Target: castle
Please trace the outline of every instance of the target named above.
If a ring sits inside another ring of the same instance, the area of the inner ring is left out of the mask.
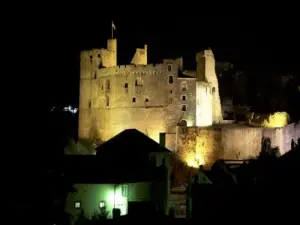
[[[127,128],[135,128],[144,133],[159,143],[160,134],[164,134],[166,147],[171,150],[176,151],[187,148],[192,149],[192,156],[183,156],[190,165],[210,163],[220,157],[235,159],[252,157],[258,154],[260,143],[241,154],[243,147],[257,141],[268,133],[275,141],[276,146],[283,147],[285,131],[278,131],[277,129],[265,130],[265,128],[259,128],[255,131],[251,128],[234,124],[228,124],[223,121],[217,76],[215,70],[215,58],[211,49],[204,50],[196,54],[197,71],[183,71],[183,58],[173,59],[164,59],[161,64],[148,64],[147,53],[147,45],[142,48],[137,48],[130,65],[117,65],[117,39],[108,39],[107,48],[89,50],[81,52],[80,61],[80,93],[79,116],[79,137],[102,141],[106,141]],[[293,127],[288,139],[299,137],[299,126],[297,133]],[[229,144],[236,140],[238,144]],[[216,146],[222,149],[216,151]],[[228,132],[234,132],[228,136]]]

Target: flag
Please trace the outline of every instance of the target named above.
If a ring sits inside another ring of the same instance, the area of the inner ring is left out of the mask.
[[[112,20],[112,27],[115,31],[116,29],[114,22]]]

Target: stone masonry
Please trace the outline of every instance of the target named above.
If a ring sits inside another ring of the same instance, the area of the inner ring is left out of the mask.
[[[208,50],[197,54],[197,71],[188,74],[183,71],[183,62],[182,58],[171,60],[165,60],[160,64],[148,64],[147,59],[147,45],[142,49],[137,49],[130,65],[117,65],[117,39],[108,40],[107,49],[94,49],[81,52],[80,79],[79,131],[79,137],[88,139],[105,141],[117,134],[125,129],[135,128],[146,134],[153,139],[159,141],[159,133],[175,134],[177,123],[184,121],[189,126],[196,126],[196,107],[204,114],[213,113],[213,121],[209,122],[205,126],[209,125],[213,122],[219,122],[221,113],[219,112],[221,108],[218,90],[218,82],[214,70],[214,60],[212,51]],[[208,98],[201,98],[206,100],[206,104],[196,104],[196,78],[203,83],[197,86],[205,87],[205,92]]]

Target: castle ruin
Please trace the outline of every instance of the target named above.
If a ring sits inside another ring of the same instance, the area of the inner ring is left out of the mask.
[[[142,48],[137,48],[130,65],[117,65],[117,39],[109,39],[107,43],[107,49],[95,49],[81,52],[80,59],[80,91],[79,114],[79,137],[97,141],[106,141],[126,129],[134,128],[144,133],[157,142],[161,133],[166,134],[166,148],[179,152],[187,148],[193,153],[190,157],[186,152],[183,158],[186,162],[190,161],[190,165],[210,165],[219,158],[244,159],[257,156],[260,149],[260,139],[266,134],[272,137],[275,143],[281,146],[286,146],[290,139],[299,137],[299,126],[286,128],[285,130],[256,128],[232,124],[228,125],[223,121],[218,82],[215,70],[215,59],[212,49],[205,50],[196,54],[196,61],[197,67],[196,71],[184,71],[183,59],[165,59],[159,64],[148,64],[147,45]],[[247,145],[247,150],[243,151],[245,145]],[[283,153],[288,149],[282,149]]]

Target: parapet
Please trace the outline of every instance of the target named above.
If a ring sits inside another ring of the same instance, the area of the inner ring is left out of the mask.
[[[167,67],[165,64],[149,64],[147,65],[122,65],[114,67],[104,68],[99,69],[99,76],[105,76],[120,75],[139,74],[145,75],[148,74],[163,74],[165,71]]]

